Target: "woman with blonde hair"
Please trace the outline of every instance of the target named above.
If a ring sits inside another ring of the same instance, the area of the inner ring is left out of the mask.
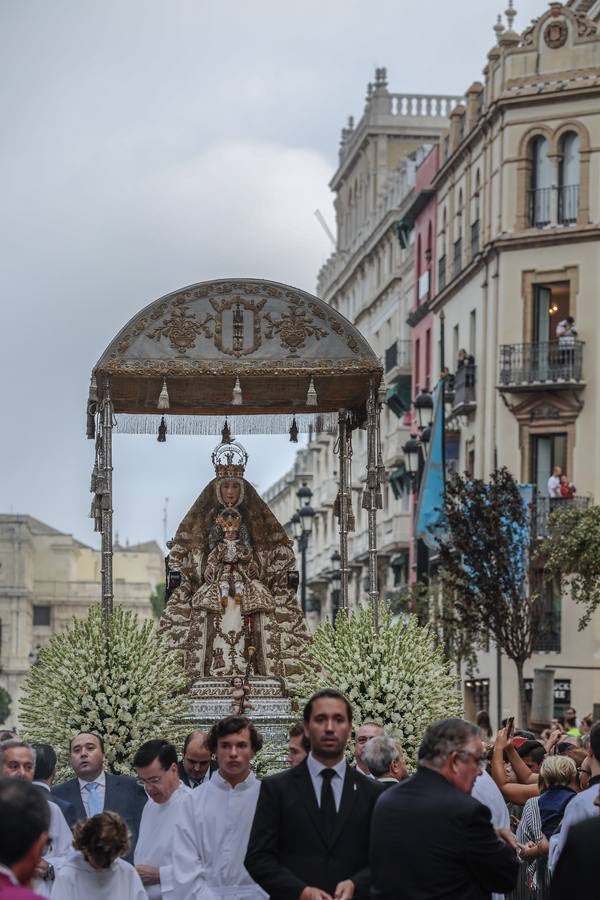
[[[129,839],[126,823],[117,813],[103,812],[77,824],[74,829],[73,842],[74,850],[57,873],[52,894],[53,900],[117,900],[147,900],[147,895],[140,878],[134,867],[120,857],[129,851]]]
[[[566,807],[576,794],[578,788],[576,763],[570,758],[565,756],[553,755],[546,757],[542,763],[538,779],[540,795],[527,800],[516,836],[521,860],[528,865],[528,881],[532,897],[542,900],[548,896],[547,860],[550,837],[559,830]]]

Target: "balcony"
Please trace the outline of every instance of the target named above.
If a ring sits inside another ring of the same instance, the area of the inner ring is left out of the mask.
[[[446,284],[446,255],[440,257],[438,261],[438,290],[441,291],[445,288]]]
[[[454,390],[452,404],[452,414],[457,416],[468,415],[475,411],[476,407],[475,387],[476,383],[476,366],[471,364],[460,367],[456,372],[454,376]]]
[[[549,389],[572,389],[574,384],[583,384],[582,373],[582,364],[584,341],[574,341],[571,347],[560,346],[558,341],[533,343],[500,345],[499,389],[505,391],[514,391]]]
[[[552,187],[546,187],[529,190],[529,226],[541,228],[550,225],[552,220]]]
[[[579,185],[564,185],[559,188],[558,197],[558,223],[564,225],[573,225],[577,223],[579,208]]]
[[[471,224],[471,258],[473,258],[478,254],[480,249],[479,234],[479,229],[480,225],[479,220],[477,220]]]
[[[454,242],[453,261],[453,277],[457,277],[460,273],[462,269],[462,238],[460,238]]]
[[[549,520],[552,513],[556,510],[561,508],[572,507],[583,510],[587,509],[591,503],[591,498],[588,496],[580,496],[576,495],[571,498],[552,498],[544,496],[538,494],[533,503],[531,511],[532,533],[532,538],[540,540],[548,537],[551,529]]]
[[[386,350],[384,356],[384,366],[386,382],[390,384],[403,375],[411,374],[412,366],[412,341],[408,340],[396,340]]]

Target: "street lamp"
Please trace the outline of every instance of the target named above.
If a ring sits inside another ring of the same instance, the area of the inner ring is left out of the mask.
[[[430,392],[426,390],[422,390],[416,397],[413,404],[417,414],[419,428],[423,428],[431,422],[433,411],[433,398]]]
[[[421,444],[416,435],[411,435],[402,448],[406,461],[406,468],[413,479],[415,478],[419,470]]]
[[[291,521],[294,537],[296,538],[301,556],[301,605],[303,614],[306,614],[306,552],[309,539],[312,529],[315,512],[311,506],[312,492],[307,483],[303,482],[296,492],[299,507],[292,517]]]
[[[341,583],[341,556],[338,550],[336,548],[331,557],[332,573],[330,577],[330,580],[332,588],[332,616],[334,625],[339,607]]]

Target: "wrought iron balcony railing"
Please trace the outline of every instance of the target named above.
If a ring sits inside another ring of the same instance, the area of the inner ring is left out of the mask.
[[[545,187],[543,188],[533,189],[529,191],[529,225],[532,227],[544,227],[550,224],[552,220],[552,187]]]
[[[480,247],[479,240],[479,220],[475,220],[471,225],[471,257],[474,258],[479,252]]]
[[[538,494],[535,499],[531,511],[532,533],[532,537],[538,539],[543,539],[549,536],[550,530],[550,516],[556,510],[561,508],[572,507],[584,510],[588,508],[591,502],[591,497],[576,495],[570,498],[552,498],[544,496]]]
[[[582,367],[584,342],[572,340],[572,346],[561,345],[559,341],[519,344],[500,345],[499,384],[501,388],[516,390],[520,388],[552,384],[556,387],[568,386],[582,381]]]
[[[466,414],[473,411],[476,407],[475,387],[476,383],[476,365],[465,365],[457,369],[454,376],[454,394],[452,404],[452,411],[454,415]]]
[[[558,219],[559,223],[565,225],[576,224],[578,218],[579,206],[579,184],[574,185],[564,185],[559,188],[558,199]]]
[[[412,363],[412,341],[408,340],[396,340],[393,344],[388,347],[385,352],[384,365],[386,374],[396,368],[410,370]]]
[[[440,257],[438,261],[438,290],[441,291],[445,288],[446,284],[446,255]]]

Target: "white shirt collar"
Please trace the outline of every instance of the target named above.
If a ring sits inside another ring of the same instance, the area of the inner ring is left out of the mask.
[[[329,767],[315,759],[311,751],[308,755],[307,760],[307,766],[312,777],[315,778],[319,775],[324,768],[332,768],[339,777],[343,780],[345,776],[347,765],[346,761],[344,757],[335,765],[333,767]]]
[[[223,790],[234,790],[241,791],[250,788],[256,780],[254,772],[250,771],[245,780],[234,786],[230,785],[230,783],[223,778],[218,770],[216,770],[209,782],[209,785],[213,784],[217,787]]]
[[[84,780],[78,777],[79,786],[82,791],[88,783],[89,785],[92,781],[96,783],[101,787],[105,788],[105,782],[106,778],[104,770],[94,779],[90,780]]]
[[[50,787],[46,782],[37,780],[34,780],[33,783],[34,784],[40,787],[45,789],[46,791],[50,792]]]

